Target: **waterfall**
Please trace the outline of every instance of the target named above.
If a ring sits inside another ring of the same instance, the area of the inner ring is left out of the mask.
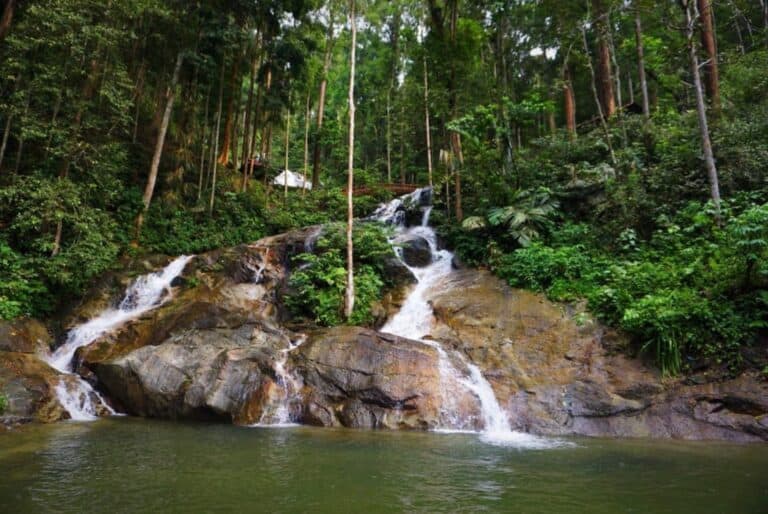
[[[471,420],[464,419],[454,410],[455,392],[461,389],[470,392],[477,398],[483,422],[481,440],[493,444],[531,448],[546,448],[562,445],[559,441],[548,440],[525,433],[512,431],[506,414],[501,407],[490,384],[477,366],[470,362],[460,352],[453,352],[450,356],[438,342],[426,338],[430,335],[434,321],[434,312],[427,299],[427,292],[434,286],[444,281],[453,271],[452,264],[453,254],[445,249],[439,251],[435,232],[429,225],[429,219],[432,209],[431,205],[424,205],[424,198],[431,200],[431,189],[425,188],[380,206],[370,219],[393,225],[396,233],[393,243],[404,237],[422,237],[428,242],[432,255],[432,263],[424,267],[410,267],[402,258],[402,249],[394,245],[395,252],[404,264],[416,276],[417,284],[397,313],[390,318],[380,331],[415,340],[434,348],[438,354],[443,409],[438,430],[453,431],[463,431],[472,426]],[[413,208],[414,204],[421,207],[423,213],[421,224],[406,228],[406,207]],[[451,359],[451,355],[466,370],[461,372]]]
[[[58,400],[68,412],[73,420],[93,420],[102,412],[116,414],[103,400],[90,384],[72,372],[72,361],[77,349],[87,345],[123,324],[164,303],[170,298],[172,281],[179,275],[193,256],[181,256],[174,260],[162,270],[138,277],[127,289],[117,308],[109,308],[94,318],[70,330],[64,343],[46,359],[49,365],[63,373],[55,390]]]
[[[282,350],[280,358],[275,361],[273,366],[277,384],[280,389],[276,398],[270,400],[264,409],[259,421],[253,426],[264,427],[283,427],[296,426],[291,417],[291,404],[299,399],[299,394],[303,386],[301,378],[294,375],[286,368],[289,354],[302,345],[306,340],[306,336],[302,335],[294,341],[289,341],[288,347]]]

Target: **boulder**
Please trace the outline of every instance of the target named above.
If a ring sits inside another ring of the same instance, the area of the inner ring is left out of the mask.
[[[94,372],[110,397],[127,413],[140,416],[182,419],[222,420],[245,424],[258,422],[269,396],[265,392],[276,379],[274,372],[274,361],[280,349],[288,347],[290,341],[285,333],[267,325],[258,323],[247,323],[235,328],[217,328],[188,329],[170,337],[159,345],[142,347],[122,357],[94,364]]]
[[[335,327],[310,334],[309,341],[297,350],[294,359],[297,372],[303,377],[305,392],[304,405],[301,420],[308,424],[362,428],[417,429],[435,428],[440,423],[443,404],[445,400],[441,383],[439,357],[435,349],[423,343],[355,327]],[[464,390],[454,400],[467,418],[476,417],[476,400]]]
[[[44,362],[31,353],[11,352],[0,352],[0,392],[6,399],[6,407],[0,414],[0,425],[11,425],[33,421],[46,422],[57,421],[68,417],[65,411],[56,399],[55,388],[59,381],[59,373]]]
[[[404,262],[410,266],[415,267],[426,267],[432,263],[432,252],[428,241],[423,237],[411,235],[396,242],[401,245],[402,257]]]

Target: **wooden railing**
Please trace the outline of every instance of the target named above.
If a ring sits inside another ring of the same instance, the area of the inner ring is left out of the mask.
[[[375,191],[382,190],[386,190],[398,194],[408,194],[424,186],[413,184],[385,183],[372,185],[356,187],[353,190],[353,196],[360,196],[370,194]],[[345,187],[344,191],[345,195],[347,191]]]

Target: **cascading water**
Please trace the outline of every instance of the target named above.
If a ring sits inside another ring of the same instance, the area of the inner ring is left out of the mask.
[[[306,340],[306,336],[302,335],[295,340],[289,341],[288,347],[282,350],[280,358],[276,360],[273,367],[280,390],[276,398],[271,401],[264,409],[259,421],[255,426],[264,427],[280,427],[297,426],[291,418],[291,404],[299,399],[299,394],[303,385],[301,378],[292,374],[286,367],[290,353],[302,345]]]
[[[162,304],[170,298],[171,283],[182,271],[193,256],[182,256],[177,258],[162,270],[138,277],[128,288],[118,307],[107,309],[94,318],[70,330],[65,343],[49,356],[46,360],[52,367],[64,373],[55,389],[59,402],[68,412],[73,420],[91,420],[96,418],[100,412],[116,413],[103,400],[90,384],[72,372],[72,360],[78,348],[85,346],[126,322]]]
[[[528,434],[512,431],[506,414],[501,407],[490,384],[484,377],[479,368],[457,352],[453,352],[453,356],[467,371],[462,374],[439,343],[425,338],[430,334],[434,320],[434,313],[425,293],[448,277],[453,271],[452,264],[453,254],[445,249],[439,251],[435,231],[428,225],[432,206],[423,207],[422,223],[418,226],[406,227],[406,213],[403,207],[414,204],[421,205],[423,196],[431,193],[430,188],[424,188],[380,206],[370,219],[393,225],[397,233],[391,242],[395,243],[406,238],[421,237],[427,241],[432,255],[432,263],[424,267],[409,266],[402,258],[402,249],[395,244],[394,250],[403,263],[416,277],[417,283],[398,312],[382,327],[380,331],[419,341],[436,349],[439,359],[443,407],[440,430],[455,431],[472,427],[472,420],[463,419],[454,409],[455,391],[460,387],[477,397],[483,422],[482,440],[488,443],[533,448],[546,448],[562,445],[561,442],[541,438]]]

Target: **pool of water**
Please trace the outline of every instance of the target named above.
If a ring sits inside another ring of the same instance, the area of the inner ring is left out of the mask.
[[[476,435],[341,430],[305,428],[247,428],[219,425],[185,424],[124,418],[85,423],[65,423],[27,428],[14,433],[0,434],[0,513],[89,512],[354,512],[375,513],[398,512],[636,513],[768,513],[768,445],[735,445],[716,443],[655,442],[630,440],[571,439],[572,445],[545,449],[526,449],[485,444]]]

